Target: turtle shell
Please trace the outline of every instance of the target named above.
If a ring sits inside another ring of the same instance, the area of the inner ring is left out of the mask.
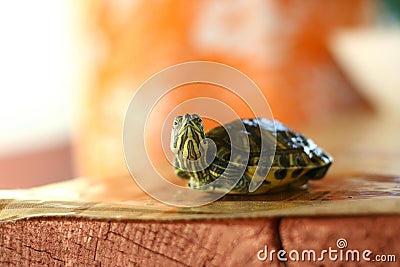
[[[206,133],[206,137],[212,139],[215,143],[217,147],[216,159],[211,167],[220,173],[222,172],[229,162],[238,166],[246,165],[245,173],[231,193],[248,193],[248,186],[251,179],[257,179],[264,182],[261,185],[254,193],[258,194],[273,191],[280,191],[285,190],[289,187],[298,187],[304,184],[309,180],[321,179],[326,173],[332,162],[332,157],[326,153],[320,148],[310,139],[290,129],[278,121],[274,121],[263,118],[237,120],[222,126],[216,127]],[[245,152],[250,146],[250,153]],[[259,158],[262,151],[263,157]],[[230,157],[234,154],[235,158]],[[237,153],[230,153],[234,151]]]

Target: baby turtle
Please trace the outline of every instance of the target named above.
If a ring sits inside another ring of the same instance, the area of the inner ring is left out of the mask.
[[[309,181],[321,179],[326,173],[332,162],[332,157],[321,149],[311,140],[293,131],[278,121],[260,118],[236,120],[223,126],[218,126],[205,133],[201,117],[196,114],[175,117],[171,138],[171,149],[175,155],[175,172],[180,177],[188,179],[190,188],[208,191],[226,191],[228,185],[224,182],[238,173],[241,178],[233,187],[231,183],[229,194],[260,194],[270,192],[277,192],[300,187]],[[263,182],[254,192],[249,192],[249,186],[252,179]],[[216,151],[209,148],[208,137],[216,144]],[[261,149],[265,151],[263,159],[260,159]],[[206,186],[215,180],[220,181],[211,186]],[[211,156],[211,161],[207,162]]]

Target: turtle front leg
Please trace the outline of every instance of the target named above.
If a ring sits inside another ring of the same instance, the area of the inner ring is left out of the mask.
[[[250,180],[245,174],[241,175],[241,170],[235,167],[231,167],[219,176],[215,177],[210,173],[208,179],[203,179],[206,177],[201,177],[201,180],[195,177],[191,177],[188,186],[193,189],[210,192],[216,192],[227,193],[226,191],[230,189],[229,194],[247,194],[249,186]],[[240,176],[242,177],[237,181],[237,177]]]
[[[189,176],[190,176],[189,182],[188,185],[190,188],[200,190],[204,190],[201,187],[208,185],[216,179],[208,170],[202,170],[204,171],[196,172],[191,172]]]
[[[191,178],[190,173],[182,169],[181,169],[179,160],[176,157],[174,160],[175,174],[180,177],[182,178],[189,179]]]

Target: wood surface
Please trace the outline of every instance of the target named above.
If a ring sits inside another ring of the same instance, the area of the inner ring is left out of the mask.
[[[29,266],[41,266],[45,265],[58,266],[202,266],[240,266],[246,263],[252,265],[258,263],[256,252],[266,243],[272,248],[277,249],[279,242],[276,235],[277,225],[277,219],[235,220],[209,220],[189,223],[185,222],[124,221],[110,221],[79,219],[69,219],[44,218],[18,221],[14,223],[0,224],[0,265]]]
[[[400,216],[360,217],[295,218],[203,220],[190,222],[184,221],[167,222],[151,221],[115,221],[66,218],[37,218],[0,224],[0,265],[5,266],[164,266],[330,266],[398,266],[400,241],[397,234],[400,230]],[[276,257],[262,261],[258,260],[257,253],[268,245],[268,251],[283,249],[288,252],[294,249],[299,251],[312,249],[318,252],[329,247],[337,249],[336,243],[339,238],[345,238],[348,243],[347,249],[372,250],[372,257],[379,254],[396,256],[397,262],[387,262],[383,263],[359,261],[354,262],[330,261],[327,257],[322,261],[310,262],[298,261],[279,262]]]

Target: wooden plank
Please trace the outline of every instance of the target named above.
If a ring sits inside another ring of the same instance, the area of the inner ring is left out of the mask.
[[[65,218],[38,218],[0,224],[0,265],[31,266],[49,265],[54,266],[203,266],[286,266],[344,266],[369,266],[397,266],[400,256],[398,248],[400,244],[396,234],[400,229],[400,216],[332,217],[308,217],[276,219],[241,219],[186,221],[163,222],[157,221],[112,221]],[[324,249],[330,248],[339,250],[336,241],[344,237],[348,246],[342,251],[357,250],[361,253],[367,249],[372,250],[371,259],[377,255],[394,255],[396,262],[381,263],[349,260],[330,260],[326,254],[323,261],[294,261],[280,262],[277,257],[277,250],[284,250],[288,253],[292,250],[300,251],[313,250],[319,253]],[[262,258],[266,247],[268,253],[275,250],[271,259],[259,260],[257,254]]]
[[[307,189],[270,195],[250,196],[226,196],[222,199],[204,206],[186,208],[170,206],[157,201],[141,191],[134,183],[130,177],[124,177],[99,181],[95,182],[87,179],[78,179],[66,182],[25,190],[0,191],[0,221],[7,221],[33,217],[54,216],[82,217],[99,219],[170,220],[188,220],[199,219],[281,217],[299,216],[354,215],[400,214],[400,201],[399,194],[400,179],[395,176],[361,175],[331,176],[319,181],[313,181]]]
[[[327,254],[322,261],[308,262],[306,266],[321,266],[325,265],[332,266],[371,266],[398,266],[400,259],[400,241],[398,237],[400,230],[400,216],[394,216],[388,215],[386,216],[337,217],[323,218],[319,217],[285,218],[281,220],[279,230],[283,248],[287,251],[295,250],[300,251],[314,249],[317,253],[317,258],[322,250],[331,248],[338,251],[337,254],[332,253],[332,259],[337,255],[337,260],[330,260]],[[346,262],[346,253],[350,250],[357,250],[360,254],[360,261],[353,261],[350,253]],[[371,250],[372,253],[368,258],[372,261],[368,262],[362,259],[362,252],[365,250]],[[304,262],[300,262],[288,261],[287,266],[303,266]],[[382,259],[386,262],[378,262],[374,260],[377,255]],[[342,245],[338,247],[337,241],[342,238]],[[341,261],[340,251],[344,252],[343,256]],[[394,254],[395,258],[389,257]]]
[[[0,265],[29,266],[41,266],[45,265],[56,266],[223,266],[243,266],[247,264],[254,266],[262,265],[257,258],[257,253],[261,244],[267,243],[271,249],[278,249],[277,226],[277,219],[213,220],[207,220],[190,223],[184,222],[109,221],[62,218],[40,218],[0,224]],[[278,262],[270,266],[279,266]]]

